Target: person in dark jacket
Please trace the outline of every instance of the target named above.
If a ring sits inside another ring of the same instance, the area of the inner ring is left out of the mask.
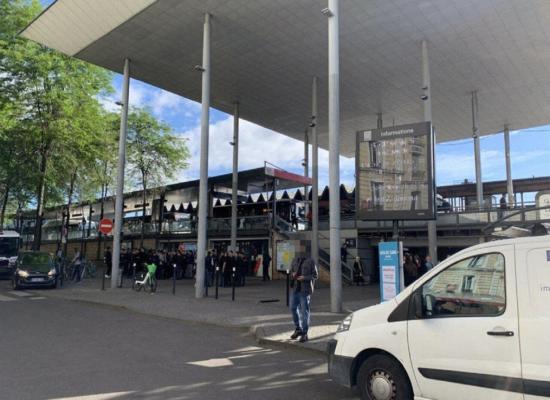
[[[269,268],[271,260],[271,258],[267,250],[263,255],[262,259],[263,273],[263,281],[269,281],[270,279],[269,272]]]
[[[243,253],[241,253],[241,258],[239,276],[239,280],[240,286],[245,286],[246,282],[246,277],[249,263],[248,256]]]
[[[404,270],[405,286],[408,286],[414,282],[418,277],[418,273],[419,273],[417,265],[414,261],[412,256],[410,254],[406,254],[405,257],[405,261],[403,267]]]
[[[347,261],[348,252],[347,249],[347,245],[348,244],[344,243],[341,248],[341,261],[344,263],[348,262]]]
[[[112,256],[111,249],[112,248],[108,247],[105,249],[104,256],[104,262],[106,266],[105,278],[110,278],[112,266]]]
[[[306,342],[308,339],[308,332],[310,324],[310,312],[311,296],[314,291],[314,286],[315,282],[318,278],[318,271],[314,261],[311,257],[306,256],[305,252],[299,252],[293,261],[291,267],[291,273],[292,283],[294,290],[291,299],[290,307],[295,328],[295,332],[291,335],[291,339],[296,339],[300,336],[300,342]]]
[[[209,251],[205,259],[205,283],[207,287],[209,287],[213,285],[213,279],[215,268],[215,257],[211,254],[213,253]]]
[[[229,287],[232,285],[232,279],[233,269],[235,266],[235,259],[233,251],[226,252],[226,256],[223,270],[223,274],[224,286]]]
[[[184,247],[180,245],[174,257],[173,262],[176,266],[176,278],[181,280],[183,276],[187,265],[187,260],[186,255],[184,249]]]

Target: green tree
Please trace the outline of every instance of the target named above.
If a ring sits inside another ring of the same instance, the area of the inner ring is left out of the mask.
[[[0,231],[3,230],[6,212],[11,199],[17,198],[21,201],[28,193],[29,185],[35,177],[32,166],[33,156],[27,151],[30,141],[22,125],[26,117],[26,109],[19,99],[25,88],[19,81],[12,81],[10,74],[5,72],[6,57],[17,33],[40,9],[38,2],[34,2],[11,0],[0,0]]]
[[[41,239],[41,226],[45,204],[60,201],[68,195],[64,189],[73,179],[76,171],[85,171],[94,161],[95,149],[102,123],[102,108],[98,100],[98,95],[112,90],[110,85],[111,75],[107,71],[66,56],[19,37],[14,34],[24,27],[39,10],[38,1],[0,0],[0,24],[2,28],[0,54],[0,90],[4,99],[0,101],[0,105],[10,101],[15,102],[20,112],[12,119],[29,140],[25,149],[32,157],[36,174],[31,174],[35,186],[36,224],[34,248],[39,248]]]
[[[142,192],[142,212],[141,245],[143,246],[145,231],[147,189],[165,184],[167,180],[173,179],[180,170],[186,167],[189,154],[186,144],[173,134],[169,126],[159,121],[146,109],[133,108],[129,114],[128,121],[128,146],[127,159],[129,176],[138,183]]]

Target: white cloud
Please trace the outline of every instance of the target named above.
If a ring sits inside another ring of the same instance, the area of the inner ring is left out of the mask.
[[[241,120],[239,132],[239,171],[262,167],[266,161],[286,170],[291,170],[301,174],[303,170],[304,146],[302,142],[259,126],[246,121]],[[233,147],[228,143],[232,141],[233,129],[233,118],[229,118],[210,125],[209,150],[209,176],[230,172],[232,168],[232,155]],[[181,134],[182,137],[188,138],[187,142],[191,157],[189,161],[189,168],[178,175],[179,180],[198,179],[200,172],[200,125]],[[340,164],[342,184],[354,185],[355,164],[353,159],[341,157]],[[328,184],[328,151],[319,149],[319,184],[321,188]]]
[[[150,90],[138,81],[132,80],[130,84],[129,97],[129,102],[130,106],[142,107],[142,106],[146,105],[147,100]],[[122,90],[117,91],[117,100],[121,101],[121,96]]]
[[[193,101],[167,91],[156,89],[151,94],[151,108],[154,113],[160,116],[168,114],[170,115],[181,114],[189,118],[200,112],[201,106],[199,103]]]

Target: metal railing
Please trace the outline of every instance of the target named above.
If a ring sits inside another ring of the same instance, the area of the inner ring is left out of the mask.
[[[503,214],[496,220],[489,223],[484,227],[482,228],[482,232],[487,235],[492,233],[497,227],[506,226],[523,226],[541,222],[550,222],[550,206],[545,206],[543,207],[536,207],[517,210]]]
[[[319,262],[326,268],[330,271],[330,252],[324,249],[319,243]],[[353,282],[353,268],[349,266],[346,262],[342,261],[341,262],[342,278],[349,283]],[[330,244],[330,239],[323,234],[319,232],[318,234],[319,238],[329,242]]]
[[[237,231],[248,231],[269,230],[270,224],[269,216],[265,215],[263,216],[241,216],[237,217]],[[208,229],[212,231],[221,232],[231,232],[231,218],[213,218],[208,220]]]
[[[510,224],[528,222],[536,222],[541,221],[540,211],[546,208],[529,207],[521,209],[493,209],[477,211],[466,211],[458,212],[438,213],[436,221],[438,228],[451,227],[483,227],[489,224],[501,221],[505,221]],[[342,215],[341,220],[341,229],[386,229],[390,230],[394,227],[392,221],[369,221],[357,220],[355,215]],[[427,228],[428,222],[420,220],[416,221],[400,221],[400,227],[405,228]],[[328,230],[328,216],[320,217],[320,229]]]

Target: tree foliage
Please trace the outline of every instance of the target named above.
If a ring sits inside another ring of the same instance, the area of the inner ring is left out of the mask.
[[[36,209],[35,247],[39,246],[42,219],[45,207],[66,203],[65,226],[69,224],[69,209],[73,201],[88,202],[98,198],[105,198],[114,186],[118,148],[120,114],[106,111],[99,100],[112,93],[112,75],[108,71],[67,56],[22,38],[17,34],[42,10],[38,0],[0,0],[0,229],[2,231],[5,213],[29,206]],[[127,173],[133,182],[145,190],[174,177],[180,169],[185,167],[188,154],[186,146],[173,135],[169,126],[160,122],[146,109],[132,109],[129,116],[128,129]]]
[[[129,175],[133,182],[137,183],[142,191],[142,243],[144,235],[146,202],[147,198],[146,193],[149,188],[162,185],[168,180],[174,178],[178,171],[186,167],[189,155],[186,145],[177,136],[173,135],[170,127],[159,121],[146,109],[134,108],[128,116],[128,145],[127,158]]]
[[[19,37],[17,33],[40,11],[40,4],[36,1],[10,0],[0,0],[0,119],[2,126],[0,133],[0,159],[8,160],[1,165],[0,174],[3,206],[12,199],[21,195],[20,190],[32,194],[32,202],[36,204],[37,234],[35,239],[40,240],[40,224],[45,205],[57,204],[67,198],[66,188],[76,172],[86,175],[97,158],[99,142],[103,133],[103,109],[97,97],[112,90],[110,85],[111,77],[109,72],[69,57]]]

